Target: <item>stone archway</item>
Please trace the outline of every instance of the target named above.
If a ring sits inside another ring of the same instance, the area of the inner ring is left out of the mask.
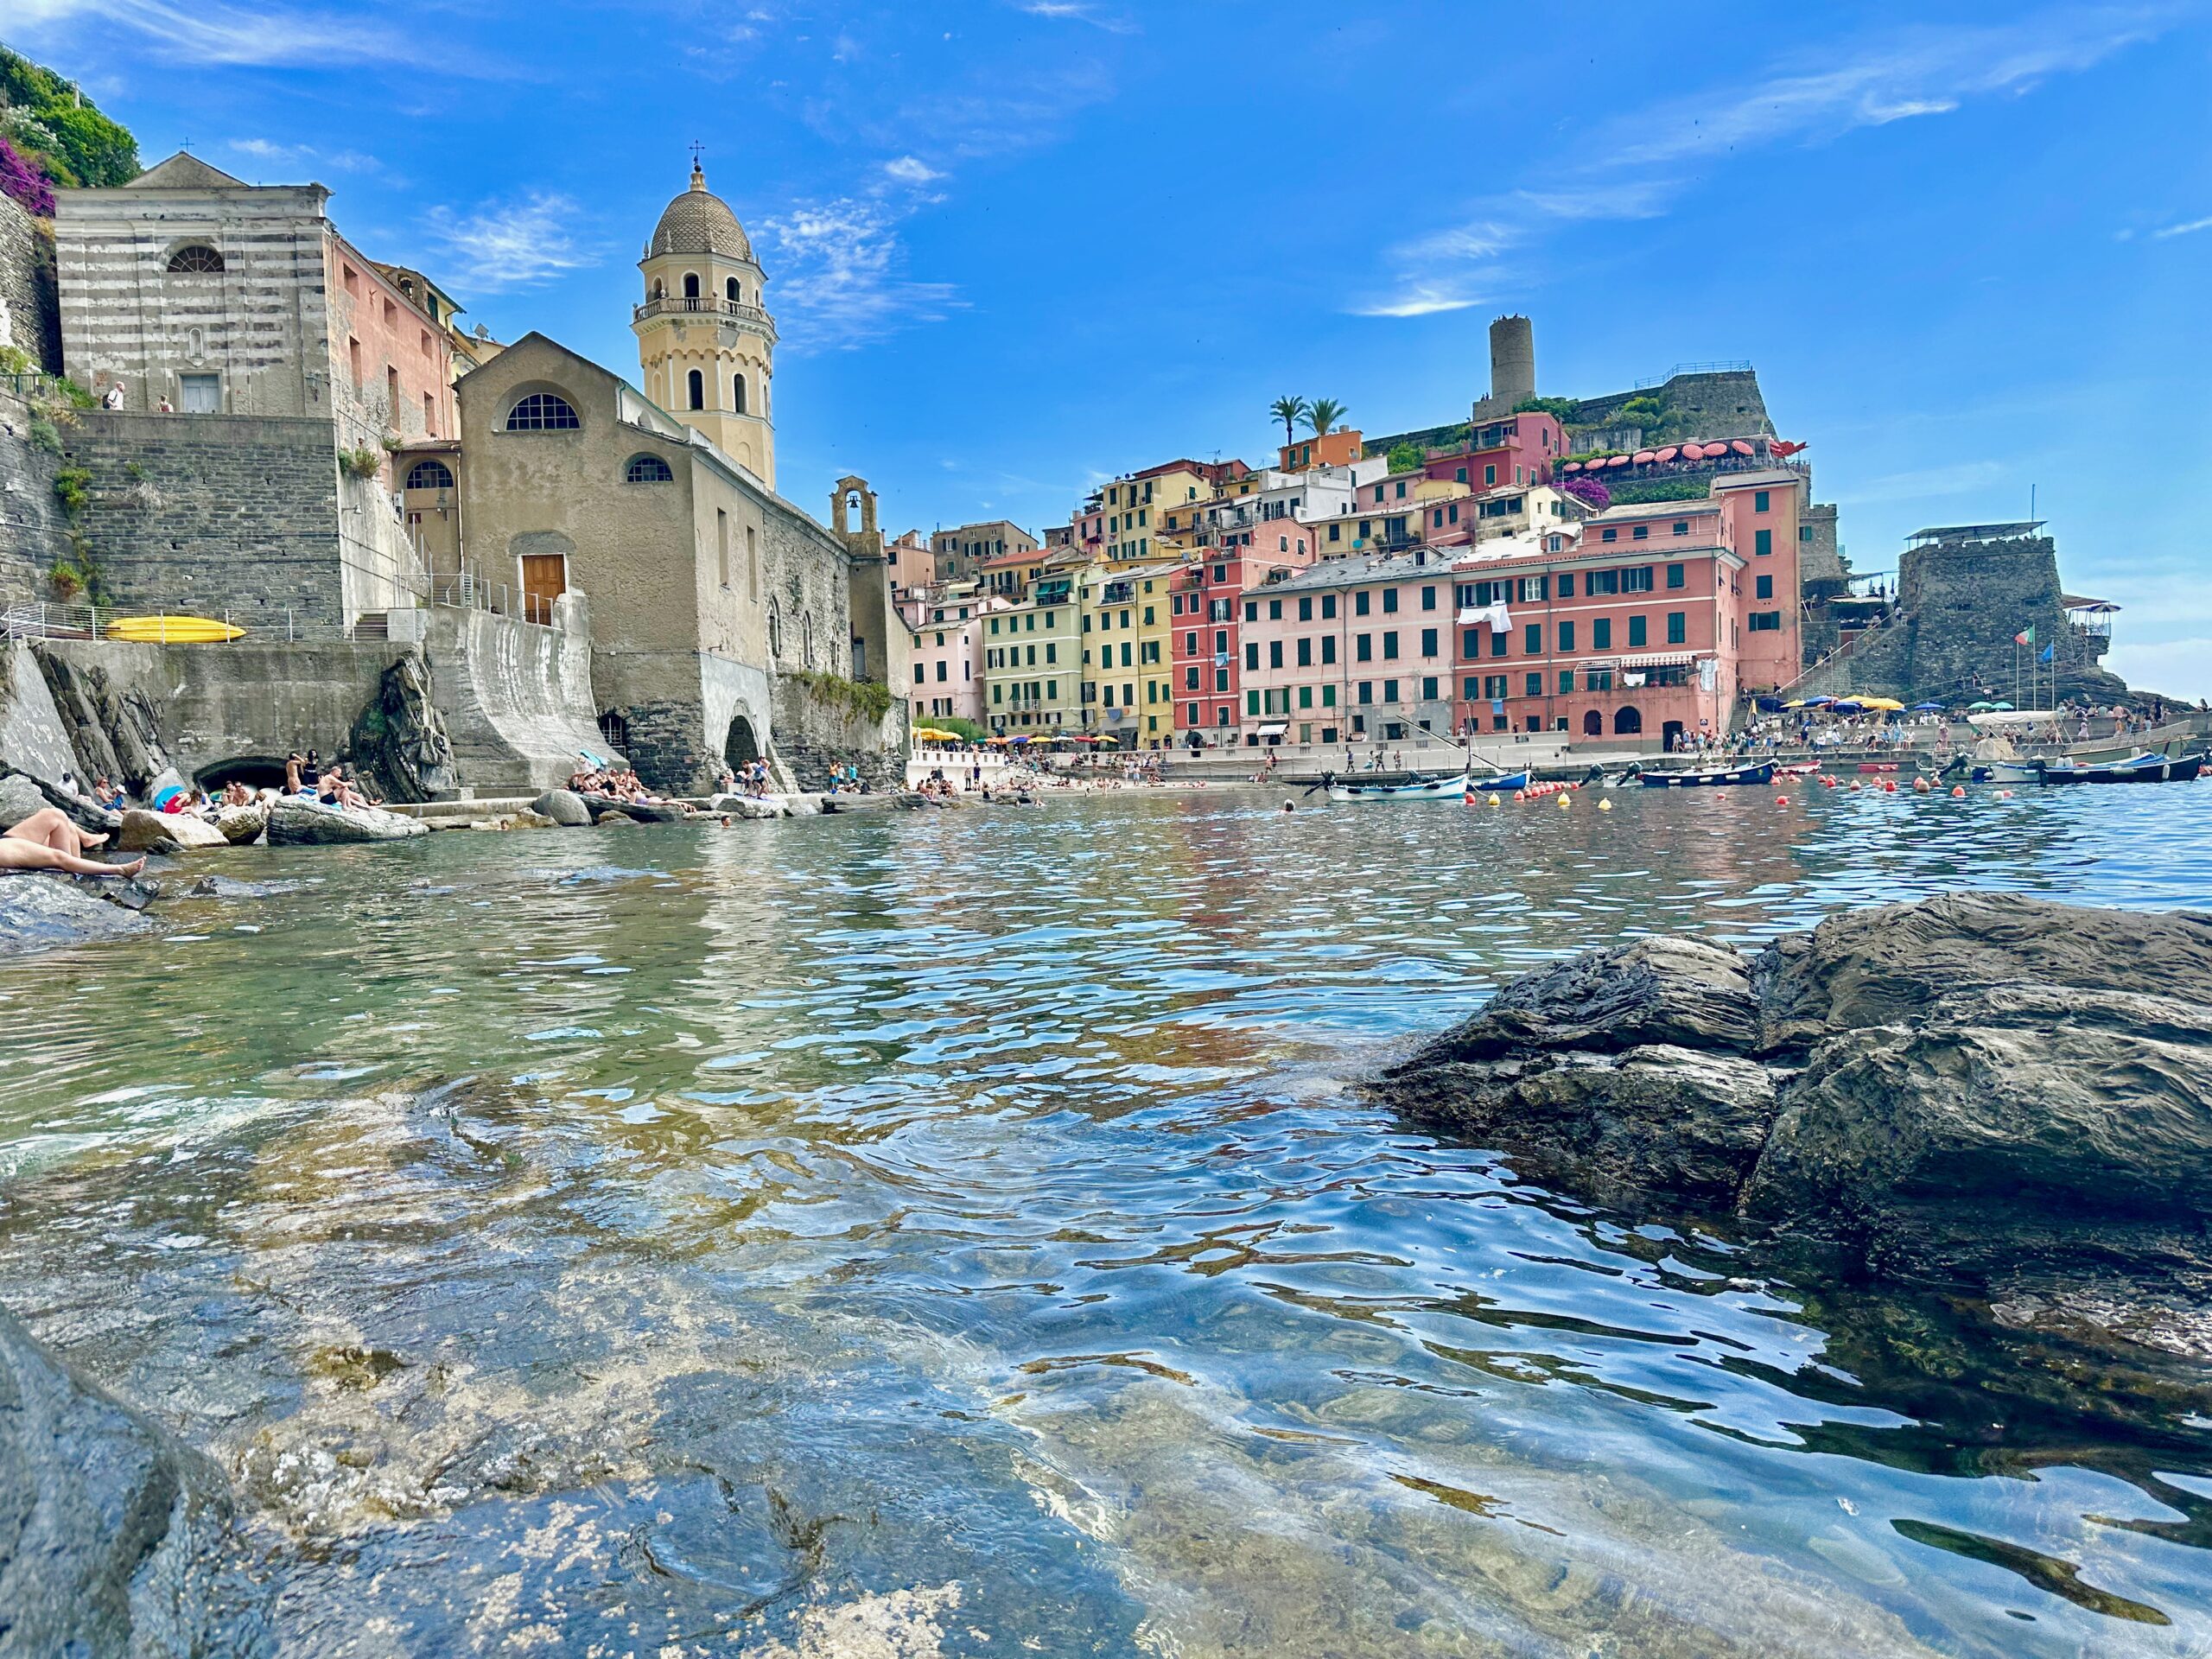
[[[193,773],[194,784],[212,795],[219,793],[228,784],[236,780],[251,789],[271,788],[283,789],[286,782],[286,756],[264,754],[245,754],[203,766]]]
[[[1605,728],[1604,717],[1599,710],[1591,709],[1586,713],[1583,723],[1583,732],[1585,736],[1596,737],[1603,735]]]
[[[1642,733],[1642,719],[1640,711],[1633,706],[1624,706],[1616,711],[1613,721],[1613,731],[1616,735],[1637,735]]]
[[[733,718],[726,735],[723,758],[733,771],[741,769],[762,757],[758,732],[749,716],[741,712]]]

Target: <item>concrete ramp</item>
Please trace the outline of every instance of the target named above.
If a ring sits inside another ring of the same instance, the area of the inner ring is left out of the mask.
[[[536,794],[566,783],[586,753],[620,761],[599,731],[591,686],[589,639],[586,629],[543,626],[481,611],[440,608],[418,613],[433,672],[433,695],[445,723],[463,787],[474,795]]]

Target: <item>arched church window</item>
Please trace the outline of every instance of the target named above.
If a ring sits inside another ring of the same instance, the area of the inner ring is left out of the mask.
[[[735,413],[745,414],[747,409],[746,384],[743,373],[739,372],[733,378],[733,408]]]
[[[810,612],[802,611],[798,623],[802,656],[804,666],[811,671],[816,665],[816,653],[813,621]]]
[[[640,454],[631,458],[626,467],[625,481],[631,484],[642,484],[671,482],[673,479],[672,470],[666,461],[658,455],[649,454]]]
[[[166,270],[172,274],[213,274],[224,272],[226,266],[222,254],[213,246],[203,244],[192,244],[181,247],[171,254]]]
[[[557,393],[533,392],[518,400],[511,410],[505,423],[506,431],[580,430],[582,423],[574,406]]]
[[[705,406],[703,372],[696,368],[687,372],[687,407],[693,410],[702,410]]]
[[[700,278],[696,273],[686,273],[683,279],[684,288],[684,296],[688,299],[696,299],[700,297],[701,290]]]
[[[772,659],[781,657],[783,646],[780,613],[778,605],[772,600],[769,606],[767,618],[768,640]]]
[[[741,303],[742,300],[742,290],[738,278],[732,276],[726,279],[726,298],[732,303]]]
[[[404,487],[408,490],[450,490],[454,486],[454,477],[448,467],[442,461],[434,459],[425,459],[415,464],[406,476]]]
[[[665,289],[664,282],[659,278],[656,277],[653,282],[650,297],[657,302],[665,297]]]

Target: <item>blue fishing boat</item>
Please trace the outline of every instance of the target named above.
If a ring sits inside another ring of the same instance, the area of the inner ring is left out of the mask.
[[[1732,767],[1683,771],[1644,771],[1637,780],[1645,788],[1683,788],[1739,785],[1763,786],[1772,783],[1775,773],[1775,763],[1768,761]]]

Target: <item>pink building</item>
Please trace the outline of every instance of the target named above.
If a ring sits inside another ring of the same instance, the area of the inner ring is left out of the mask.
[[[902,606],[910,642],[909,678],[911,710],[916,724],[950,716],[984,724],[985,718],[982,618],[1012,607],[1006,599],[982,592],[959,592],[911,596]]]
[[[1430,478],[1465,484],[1478,494],[1491,489],[1524,487],[1551,481],[1554,467],[1566,450],[1563,430],[1554,416],[1531,411],[1477,424],[1471,429],[1468,446],[1460,453],[1435,457],[1425,463],[1424,470]]]
[[[1248,747],[1281,743],[1359,744],[1404,741],[1415,729],[1449,730],[1452,720],[1453,574],[1449,554],[1417,546],[1409,550],[1331,560],[1245,591],[1241,600],[1241,718]]]
[[[1734,723],[1741,698],[1794,678],[1800,646],[1796,548],[1804,480],[1792,470],[1716,478],[1709,499],[1615,506],[1576,526],[1475,546],[1454,560],[1456,728],[1462,732],[1567,732],[1580,741],[1622,740],[1662,747],[1700,730],[1721,734]]]

